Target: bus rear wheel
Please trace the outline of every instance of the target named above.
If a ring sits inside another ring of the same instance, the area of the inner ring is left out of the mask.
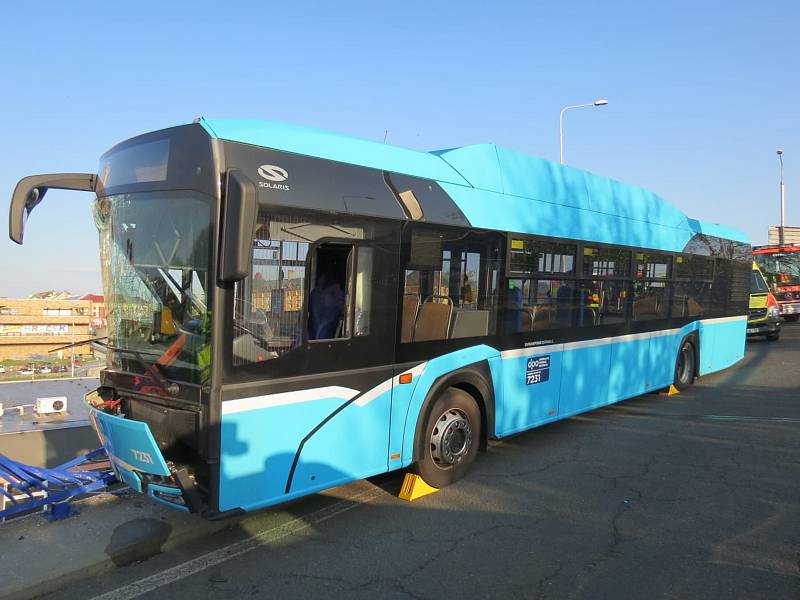
[[[441,488],[451,484],[462,478],[475,460],[480,444],[481,418],[479,409],[473,397],[462,390],[450,387],[433,404],[428,416],[423,433],[423,454],[415,464],[413,470],[423,478],[431,487]]]
[[[695,375],[696,357],[695,345],[690,340],[685,340],[682,345],[676,360],[675,372],[673,385],[679,390],[685,390],[693,383]]]

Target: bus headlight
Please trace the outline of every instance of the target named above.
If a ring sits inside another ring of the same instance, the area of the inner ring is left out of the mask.
[[[778,305],[774,305],[767,308],[767,316],[770,317],[776,317],[776,318],[780,316],[780,311]]]

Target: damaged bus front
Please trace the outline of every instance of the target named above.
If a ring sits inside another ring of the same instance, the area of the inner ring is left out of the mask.
[[[101,266],[108,325],[107,337],[91,341],[108,356],[99,388],[87,396],[93,424],[120,479],[136,490],[175,508],[215,514],[218,450],[212,323],[217,277],[222,284],[236,266],[236,250],[217,247],[222,184],[236,188],[230,193],[231,235],[236,236],[235,225],[245,218],[243,186],[234,175],[220,173],[215,143],[200,125],[192,124],[139,136],[115,146],[102,156],[98,174],[37,175],[22,179],[15,190],[10,209],[9,233],[13,241],[21,244],[27,217],[50,188],[96,192],[92,214],[99,233]],[[227,260],[220,271],[216,264],[217,258]]]

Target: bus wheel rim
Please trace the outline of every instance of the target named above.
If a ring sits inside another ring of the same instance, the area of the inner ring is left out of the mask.
[[[435,464],[442,468],[448,468],[460,462],[469,452],[471,446],[472,430],[469,420],[464,413],[457,409],[449,409],[438,418],[432,430],[430,441],[431,455]]]

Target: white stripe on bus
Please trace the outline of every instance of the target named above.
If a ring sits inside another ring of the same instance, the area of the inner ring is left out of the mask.
[[[400,375],[398,375],[381,383],[377,386],[364,393],[363,395],[354,401],[354,404],[363,407],[382,394],[391,390],[393,386],[400,385],[399,380]],[[414,378],[421,376],[424,372],[427,362],[424,362],[400,374],[409,374]]]
[[[340,386],[326,386],[328,387],[315,388],[267,395],[226,401],[222,403],[222,415],[231,414],[265,408],[269,408],[321,399],[338,398],[348,400],[359,394],[358,390]]]
[[[681,332],[680,328],[662,330],[604,338],[539,346],[502,351],[500,354],[502,359],[509,359],[526,357],[535,355],[602,346],[614,343],[621,343],[673,335],[677,335]],[[747,320],[747,315],[705,319],[698,321],[703,324],[715,324]]]

